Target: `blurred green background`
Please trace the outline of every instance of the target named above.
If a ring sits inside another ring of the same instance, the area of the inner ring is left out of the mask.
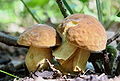
[[[0,31],[13,32],[17,32],[21,33],[28,27],[34,24],[36,24],[36,22],[32,17],[25,7],[21,1],[22,0],[0,0]],[[62,20],[64,18],[60,11],[56,2],[56,0],[24,0],[24,1],[29,8],[35,16],[40,22],[41,23],[47,24],[56,27]],[[104,27],[108,30],[112,30],[116,32],[120,27],[120,0],[100,0],[101,2],[101,7],[102,19]],[[66,0],[69,5],[75,14],[76,13],[82,13],[91,15],[97,18],[96,0]],[[69,11],[68,14],[70,14]],[[116,29],[116,30],[113,29],[117,28]]]

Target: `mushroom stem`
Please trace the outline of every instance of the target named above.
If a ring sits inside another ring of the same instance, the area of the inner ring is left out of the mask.
[[[84,71],[86,67],[87,62],[90,55],[90,51],[82,49],[79,49],[79,52],[73,54],[75,54],[75,55],[73,63],[73,68],[75,72],[79,72],[80,71],[84,72]]]
[[[61,46],[60,46],[55,50],[53,52],[53,57],[54,55],[57,59],[61,59],[66,60],[74,53],[77,48],[77,47],[69,43],[68,41],[64,41]]]
[[[48,62],[47,64],[46,59],[51,60],[52,58],[52,52],[50,48],[43,48],[35,47],[31,46],[28,51],[27,55],[26,56],[25,62],[27,67],[29,71],[33,71],[32,72],[36,70],[39,65],[40,65],[39,69],[38,70],[44,69],[48,67]]]
[[[61,64],[63,69],[64,74],[66,72],[70,73],[81,72],[83,73],[85,69],[87,61],[90,55],[90,52],[87,50],[82,49],[78,48],[72,55],[73,56],[71,56],[65,61]]]

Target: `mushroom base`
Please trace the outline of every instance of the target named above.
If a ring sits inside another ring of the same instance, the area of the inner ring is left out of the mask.
[[[87,50],[82,49],[78,48],[72,55],[73,56],[71,56],[65,61],[60,62],[62,61],[58,61],[61,63],[62,67],[63,74],[64,73],[78,73],[79,72],[84,73],[85,68],[87,63],[87,61],[90,55],[90,52]]]
[[[31,46],[29,49],[29,50],[26,56],[25,62],[27,67],[30,73],[32,71],[33,72],[37,69],[40,64],[40,66],[38,70],[44,69],[48,68],[48,62],[47,64],[46,59],[51,60],[52,58],[52,52],[50,48],[40,48]]]

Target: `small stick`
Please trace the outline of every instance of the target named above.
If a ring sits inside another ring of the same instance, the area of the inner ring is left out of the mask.
[[[42,65],[40,64],[39,64],[36,69],[33,73],[37,72],[38,71],[40,66]]]
[[[72,10],[66,1],[67,0],[62,0],[65,6],[71,15],[72,13],[73,15],[73,11]]]
[[[57,3],[63,16],[64,16],[65,19],[68,15],[66,12],[66,10],[63,5],[61,0],[56,0]]]
[[[18,37],[11,36],[3,33],[1,31],[0,33],[0,42],[1,42],[10,46],[23,47],[27,48],[25,47],[27,46],[18,45],[17,41]]]
[[[102,14],[101,9],[100,0],[96,0],[96,4],[98,16],[99,21],[102,23],[103,23],[102,20]]]
[[[38,23],[41,23],[39,21],[31,11],[23,0],[21,0],[21,1],[26,8],[29,13],[30,13],[34,20]]]
[[[107,45],[108,45],[115,40],[120,37],[120,32],[117,33],[111,38],[107,40]]]
[[[39,69],[39,67],[42,65],[40,64],[39,64],[34,72],[33,73],[32,71],[30,76],[35,75],[37,77],[39,76],[35,74]]]
[[[52,65],[48,59],[46,59],[46,61],[49,65],[52,70],[54,71],[58,71],[59,70],[55,69],[53,63]]]

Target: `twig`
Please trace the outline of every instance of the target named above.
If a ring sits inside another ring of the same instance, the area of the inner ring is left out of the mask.
[[[61,0],[56,0],[57,3],[59,7],[61,12],[65,19],[68,15],[66,12],[66,9],[64,8]]]
[[[66,1],[67,0],[62,0],[65,6],[70,13],[71,14],[73,14],[73,11],[72,10]]]
[[[34,72],[31,72],[30,77],[32,77],[32,75],[36,76],[37,77],[39,76],[35,74],[39,69],[41,65],[42,64],[39,64]]]
[[[111,38],[107,40],[107,45],[108,45],[115,40],[120,37],[120,32],[117,33]]]
[[[1,32],[0,33],[0,42],[1,42],[10,46],[22,47],[26,47],[27,46],[18,45],[17,40],[18,38],[13,36],[7,35]]]
[[[24,5],[29,13],[30,13],[34,20],[38,23],[41,23],[39,21],[34,15],[31,11],[23,0],[20,1],[24,4]]]
[[[100,0],[96,0],[96,4],[98,16],[99,21],[102,23],[102,15],[101,11]]]
[[[46,61],[48,63],[50,67],[53,71],[57,71],[56,67],[55,69],[54,66],[54,65],[50,63],[50,62],[47,58]]]
[[[54,72],[56,73],[54,74],[58,73],[56,74],[62,75],[59,69],[58,71],[55,67],[54,69],[54,65],[50,63],[50,62],[47,58],[46,61],[49,65],[50,67],[53,71]]]

